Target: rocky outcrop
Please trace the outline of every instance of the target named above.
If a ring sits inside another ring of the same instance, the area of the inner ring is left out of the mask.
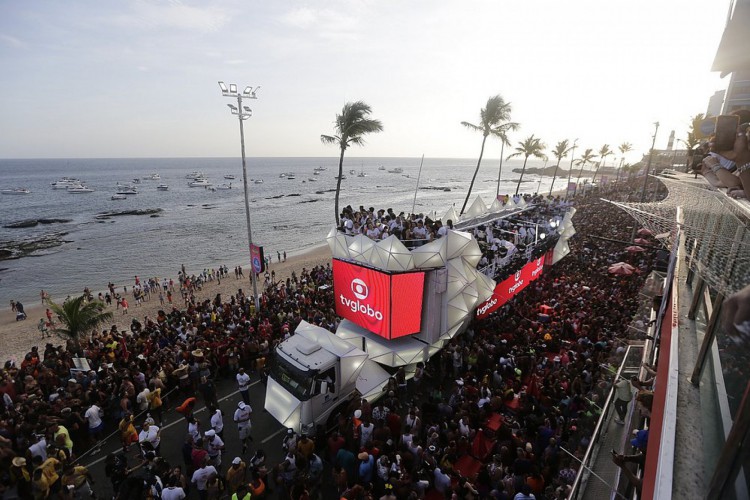
[[[151,215],[158,214],[164,211],[160,208],[155,209],[133,210],[116,211],[100,213],[94,218],[101,220],[109,219],[113,217],[124,216],[130,216]]]
[[[72,242],[63,238],[69,233],[65,232],[58,232],[17,241],[0,241],[0,260],[18,259],[32,255],[38,251],[58,247],[65,243]]]
[[[28,228],[35,227],[40,224],[44,225],[60,223],[68,223],[73,220],[70,219],[41,218],[43,219],[29,219],[15,222],[7,224],[2,227],[7,228]]]

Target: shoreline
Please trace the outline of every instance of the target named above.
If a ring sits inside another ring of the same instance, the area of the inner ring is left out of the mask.
[[[57,336],[42,338],[37,326],[40,318],[45,318],[46,307],[37,299],[33,305],[23,304],[27,319],[22,321],[16,321],[15,314],[6,303],[0,311],[0,323],[2,331],[0,335],[0,361],[14,360],[19,364],[25,354],[34,346],[39,346],[41,351],[46,343],[61,345],[65,342]],[[304,268],[310,268],[321,264],[330,263],[331,253],[328,244],[324,242],[300,251],[288,256],[286,261],[271,263],[268,269],[275,272],[277,281],[290,277],[293,270],[298,274]],[[170,306],[166,299],[162,306],[156,293],[149,299],[137,307],[130,291],[122,296],[128,297],[129,307],[128,314],[124,314],[113,304],[104,310],[113,312],[112,324],[128,328],[132,318],[155,317],[159,309],[169,310]],[[212,299],[218,292],[225,296],[234,295],[240,287],[247,293],[251,293],[252,286],[249,274],[245,272],[245,280],[236,280],[233,275],[233,266],[228,265],[230,275],[219,283],[215,280],[204,284],[203,288],[195,293],[196,300]],[[173,306],[183,310],[184,306],[180,293],[174,293]],[[134,282],[126,285],[116,285],[116,289],[122,290],[123,286],[133,287]],[[64,298],[50,297],[60,304]],[[248,263],[243,266],[243,271],[247,271],[250,267]],[[102,293],[106,292],[106,284],[102,284]],[[262,289],[262,275],[258,286]],[[98,291],[91,291],[94,296],[98,295]]]

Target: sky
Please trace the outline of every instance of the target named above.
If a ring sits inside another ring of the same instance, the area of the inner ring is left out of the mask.
[[[709,97],[729,84],[710,70],[727,18],[729,0],[450,0],[279,0],[269,1],[247,0],[0,0],[0,158],[239,157],[239,126],[216,82],[261,86],[244,129],[248,157],[338,156],[337,147],[321,144],[320,134],[332,134],[335,117],[347,101],[362,100],[372,106],[372,117],[383,121],[383,133],[367,136],[365,147],[348,150],[347,156],[476,158],[483,137],[461,125],[462,120],[478,124],[480,109],[497,93],[512,105],[512,118],[521,128],[508,137],[514,145],[534,133],[551,149],[561,139],[578,139],[579,148],[617,147],[627,141],[635,147],[627,160],[638,160],[650,147],[655,122],[660,122],[655,147],[665,148],[670,130],[685,139],[690,116],[705,112]],[[486,158],[500,157],[500,141],[488,139]]]

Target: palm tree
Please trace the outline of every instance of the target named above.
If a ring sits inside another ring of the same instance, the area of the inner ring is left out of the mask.
[[[524,155],[524,162],[521,175],[519,178],[516,190],[514,196],[518,194],[523,177],[524,176],[528,158],[532,156],[539,158],[544,158],[545,156],[543,152],[546,146],[541,140],[540,138],[535,138],[533,134],[522,142],[519,142],[516,148],[516,152],[508,156],[508,159],[517,156]]]
[[[600,150],[599,153],[601,160],[599,163],[592,179],[592,184],[594,183],[599,170],[603,166],[605,162],[606,156],[612,155],[614,153],[610,149],[608,144],[604,144]]]
[[[628,142],[623,142],[618,148],[622,155],[619,168],[617,174],[616,182],[619,182],[620,172],[621,172],[625,157],[624,155],[628,152],[632,151],[632,144]]]
[[[511,108],[510,103],[506,103],[499,94],[489,98],[484,109],[480,109],[480,120],[479,125],[475,125],[468,122],[461,122],[462,125],[472,130],[481,132],[483,135],[479,158],[463,205],[459,215],[464,213],[472,191],[474,183],[480,167],[487,138],[490,135],[500,138],[504,145],[507,141],[506,132],[518,129],[518,123],[510,122]]]
[[[565,140],[558,142],[552,152],[557,160],[553,176],[553,180],[550,188],[549,195],[551,196],[556,177],[561,160],[563,158],[571,151],[572,147],[569,147],[569,142],[566,138]]]
[[[334,128],[337,135],[321,135],[321,141],[325,144],[337,144],[340,149],[340,155],[335,200],[335,217],[336,225],[339,226],[339,201],[341,182],[343,174],[343,160],[346,149],[351,145],[364,146],[364,136],[370,133],[375,133],[383,130],[382,123],[378,120],[369,118],[371,107],[362,101],[347,102],[343,108],[341,114],[337,114]]]
[[[594,158],[598,156],[592,152],[594,151],[590,148],[585,150],[580,159],[576,161],[576,164],[581,166],[577,180],[576,186],[580,185],[580,180],[584,166],[589,163],[593,163]]]
[[[105,305],[100,301],[86,302],[84,295],[75,298],[66,300],[61,306],[51,301],[49,303],[50,308],[58,317],[60,321],[59,326],[54,328],[52,332],[71,341],[75,352],[81,353],[81,338],[90,333],[101,325],[111,320],[113,316],[112,312],[103,312]]]

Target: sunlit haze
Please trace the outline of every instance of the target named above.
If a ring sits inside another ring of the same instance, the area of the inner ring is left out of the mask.
[[[482,136],[461,126],[460,121],[479,122],[479,112],[491,95],[500,94],[512,104],[512,118],[522,126],[509,137],[514,144],[533,133],[551,148],[558,140],[579,138],[579,147],[598,149],[607,142],[614,150],[626,140],[635,146],[630,159],[636,160],[649,148],[656,120],[661,123],[655,146],[665,148],[670,129],[684,139],[690,115],[705,112],[709,97],[729,83],[710,69],[726,21],[728,2],[703,0],[613,1],[390,0],[272,1],[198,1],[94,0],[69,2],[0,0],[0,158],[70,157],[210,157],[239,155],[238,124],[229,112],[216,81],[261,87],[245,129],[248,156],[337,156],[336,147],[320,144],[320,134],[332,134],[335,115],[347,101],[364,100],[383,123],[384,132],[367,137],[366,147],[351,149],[350,156],[477,157]],[[500,157],[499,141],[488,141],[486,157]]]

